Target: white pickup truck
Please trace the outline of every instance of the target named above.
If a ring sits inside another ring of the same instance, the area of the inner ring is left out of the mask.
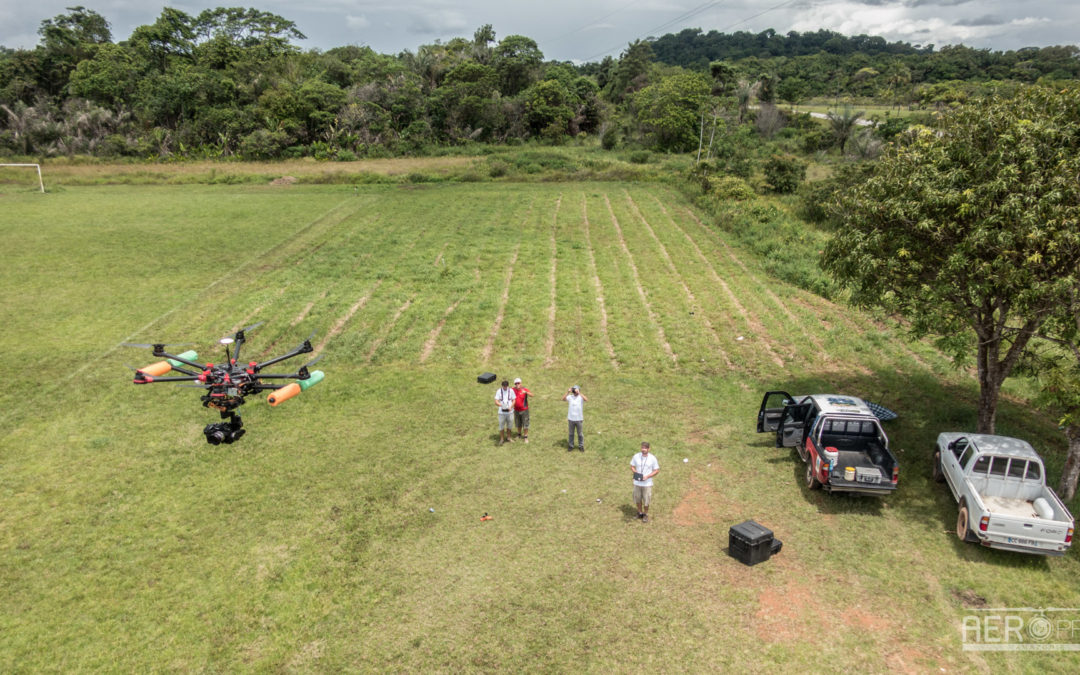
[[[1071,545],[1074,529],[1074,519],[1056,494],[1045,483],[1045,470],[1041,459],[1028,442],[1003,436],[947,432],[939,434],[934,454],[933,476],[936,481],[947,483],[959,506],[956,533],[960,539],[989,547],[1028,553],[1061,556]]]

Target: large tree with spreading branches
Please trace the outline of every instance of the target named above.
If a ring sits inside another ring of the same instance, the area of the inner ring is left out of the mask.
[[[853,184],[836,193],[832,210],[841,227],[823,253],[822,265],[851,290],[853,298],[859,305],[880,307],[903,316],[917,335],[935,334],[943,348],[962,364],[975,355],[979,383],[978,432],[993,433],[1000,389],[1047,318],[1063,304],[1077,281],[1080,262],[1080,92],[1035,88],[1011,99],[995,99],[951,113],[934,129],[916,130],[897,142]]]

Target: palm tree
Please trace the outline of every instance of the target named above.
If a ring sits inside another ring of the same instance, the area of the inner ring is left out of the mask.
[[[739,80],[735,88],[735,94],[738,104],[738,123],[742,122],[753,98],[757,93],[761,82],[750,82],[746,80]]]
[[[841,155],[845,153],[845,147],[859,121],[865,113],[861,111],[856,112],[851,106],[844,106],[838,111],[830,111],[827,115],[834,136],[839,144]]]
[[[30,131],[33,121],[35,110],[21,101],[14,104],[13,108],[0,103],[0,108],[7,114],[9,122],[8,127],[12,130],[13,138],[21,147],[22,154],[28,154],[30,146]]]

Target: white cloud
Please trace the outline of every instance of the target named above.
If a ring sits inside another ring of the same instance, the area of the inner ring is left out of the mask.
[[[470,25],[462,13],[456,10],[441,9],[430,11],[423,11],[419,13],[411,13],[407,28],[410,33],[425,35],[446,35],[466,30]]]
[[[356,29],[363,29],[369,27],[372,23],[363,15],[358,16],[350,15],[346,15],[346,24],[349,28]]]

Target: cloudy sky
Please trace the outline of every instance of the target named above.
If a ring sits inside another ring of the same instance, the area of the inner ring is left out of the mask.
[[[962,44],[999,50],[1080,42],[1080,4],[1073,0],[787,0],[501,0],[307,0],[296,2],[273,0],[226,1],[174,0],[167,2],[136,0],[0,0],[0,46],[29,48],[38,43],[37,28],[42,20],[66,12],[65,7],[81,4],[102,14],[111,23],[114,41],[125,40],[136,26],[152,23],[166,4],[191,14],[216,6],[254,6],[293,21],[308,38],[300,46],[323,49],[352,44],[369,46],[379,52],[391,53],[458,36],[470,37],[477,26],[490,22],[499,38],[516,33],[534,38],[548,59],[594,61],[608,54],[617,56],[629,41],[692,27],[729,32],[740,30],[756,32],[771,28],[780,33],[828,29],[849,35],[866,34],[926,45]]]

